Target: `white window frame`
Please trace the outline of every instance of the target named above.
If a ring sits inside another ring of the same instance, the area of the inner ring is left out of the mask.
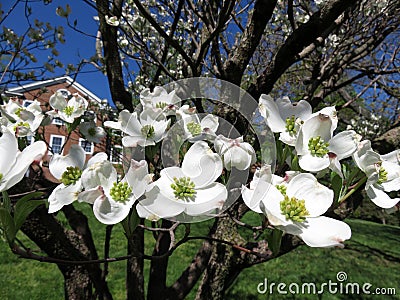
[[[122,156],[118,156],[116,161],[114,161],[115,157],[113,156],[114,152],[114,148],[116,148],[121,149],[121,150],[120,154],[122,155],[123,154],[122,149],[123,151],[123,147],[119,145],[116,145],[112,146],[110,153],[110,161],[114,164],[122,164]]]
[[[83,138],[79,138],[79,145],[82,147],[86,154],[93,154],[94,150],[94,143],[90,142]],[[82,146],[82,142],[89,143],[90,143],[91,150],[90,152],[86,151],[86,149]]]
[[[49,145],[50,145],[50,149],[53,150],[53,138],[61,138],[61,146],[62,150],[61,153],[56,153],[56,154],[60,154],[62,155],[64,151],[63,146],[65,142],[65,136],[59,135],[55,135],[51,134],[50,136],[50,140]],[[50,155],[54,154],[53,152],[50,152]]]

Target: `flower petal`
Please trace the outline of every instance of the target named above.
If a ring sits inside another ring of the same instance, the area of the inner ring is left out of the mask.
[[[313,247],[344,247],[343,242],[351,238],[351,228],[345,223],[341,221],[326,217],[322,216],[315,218],[307,218],[307,225],[299,236],[308,246]]]
[[[18,151],[18,144],[17,139],[13,133],[7,129],[3,128],[3,134],[0,138],[0,151],[1,155],[0,162],[0,174],[4,175],[7,174],[14,164],[16,159],[16,155]]]
[[[286,193],[290,197],[295,197],[299,200],[305,200],[305,204],[306,208],[310,214],[309,218],[319,216],[326,212],[332,204],[334,195],[333,191],[319,183],[315,177],[311,174],[307,173],[303,173],[294,177],[288,184]]]
[[[132,200],[124,203],[120,202],[113,201],[115,200],[109,198],[104,195],[100,195],[94,202],[93,207],[93,211],[95,216],[101,223],[109,225],[116,224],[120,222],[125,219],[128,215],[133,204]]]
[[[198,141],[192,145],[186,154],[183,160],[182,165],[182,170],[185,175],[191,178],[191,180],[196,184],[196,188],[200,188],[204,187],[213,182],[221,175],[223,167],[221,157],[217,154],[212,152],[212,151],[206,142],[202,141]]]
[[[329,146],[328,147],[329,151],[335,154],[336,154],[338,160],[340,160],[348,157],[352,155],[357,149],[358,144],[356,136],[356,132],[352,130],[347,130],[349,131],[343,131],[334,136],[333,137],[329,142]]]
[[[106,161],[99,162],[92,165],[84,170],[81,177],[82,184],[85,189],[89,189],[94,188],[101,185],[104,189],[108,190],[112,187],[113,183],[117,181],[117,173],[115,169],[110,161],[106,160]]]
[[[136,199],[143,195],[145,191],[147,186],[151,181],[151,177],[148,173],[148,165],[146,161],[142,160],[139,162],[133,159],[132,158],[130,166],[123,180],[122,181],[126,180],[131,188],[135,198]]]
[[[55,154],[50,161],[49,165],[49,169],[52,175],[57,179],[61,179],[63,173],[66,171],[67,167],[77,167],[82,170],[85,163],[86,156],[83,148],[79,145],[75,144],[71,146],[68,154],[64,156],[64,155]]]
[[[299,118],[304,121],[308,119],[311,116],[312,112],[312,108],[308,101],[302,100],[296,103],[292,103],[289,97],[285,96],[276,100],[276,103],[278,107],[281,116],[283,120],[285,120],[290,117],[294,116],[297,118]]]
[[[276,103],[271,96],[263,94],[262,94],[259,100],[259,109],[261,116],[263,116],[267,124],[273,132],[282,132],[285,130],[285,126],[286,126],[285,120],[283,120],[280,114],[279,109]]]
[[[201,120],[200,124],[202,129],[208,128],[209,129],[213,132],[216,132],[219,126],[219,124],[218,117],[214,115],[210,114],[208,114]]]
[[[77,193],[81,191],[82,187],[80,181],[78,181],[74,184],[73,184],[66,186],[63,184],[59,184],[52,192],[48,199],[49,204],[48,213],[53,213],[59,211],[63,206],[68,205],[72,203],[78,199]]]
[[[400,198],[391,198],[384,192],[382,188],[376,185],[370,185],[366,190],[367,195],[371,200],[374,204],[382,208],[390,208],[396,205],[400,200]]]
[[[329,157],[326,153],[326,155],[322,157],[317,157],[310,154],[306,154],[299,157],[299,166],[304,170],[311,172],[317,172],[329,167],[330,163]]]

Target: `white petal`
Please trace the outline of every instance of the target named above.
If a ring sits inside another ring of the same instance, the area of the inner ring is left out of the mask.
[[[398,149],[384,155],[381,155],[381,158],[384,160],[394,163],[400,164],[400,150]]]
[[[387,180],[381,184],[386,192],[396,191],[400,189],[400,165],[387,161],[382,161],[382,165],[381,166],[387,173]]]
[[[277,197],[283,201],[283,196],[278,194],[277,194],[275,190],[271,191],[269,195],[268,193],[272,185],[264,180],[260,179],[261,180],[253,180],[250,184],[250,189],[243,186],[242,191],[242,197],[245,204],[252,210],[258,213],[263,213],[260,207],[260,203],[264,198],[271,197]]]
[[[86,190],[79,193],[78,198],[77,200],[80,202],[84,202],[86,203],[93,204],[97,198],[104,194],[104,190],[103,189],[101,186],[96,187],[91,189],[86,189]]]
[[[148,180],[152,178],[148,176],[148,166],[146,160],[137,161],[132,159],[130,166],[127,172],[123,181],[126,180],[132,189],[135,199],[137,199],[144,194],[146,188],[150,181]]]
[[[289,98],[285,96],[285,97],[277,99],[276,103],[279,109],[280,114],[283,120],[285,120],[290,117],[294,116],[297,118],[299,118],[304,121],[308,119],[311,116],[312,112],[312,108],[308,101],[302,100],[294,104],[291,102]]]
[[[22,180],[30,165],[36,160],[40,160],[47,150],[46,144],[42,141],[38,141],[27,147],[23,151],[17,155],[16,160],[14,165],[7,175],[2,179],[7,181],[1,184],[0,190],[6,190],[10,188]]]
[[[260,203],[260,207],[263,212],[267,217],[270,223],[275,226],[292,224],[292,221],[286,221],[286,219],[283,215],[280,206],[280,202],[285,199],[282,194],[276,187],[271,185],[267,185],[267,192],[259,191],[265,195],[257,197],[263,197]]]
[[[245,170],[249,168],[255,157],[247,151],[243,149],[239,146],[232,146],[224,155],[224,163],[225,167],[229,170],[233,167],[234,167],[239,170]]]
[[[328,154],[327,154],[322,157],[317,157],[310,154],[306,154],[299,157],[299,166],[304,170],[312,172],[317,172],[329,167],[330,163],[330,160]]]
[[[83,187],[86,189],[94,188],[101,185],[104,189],[108,190],[112,187],[113,183],[117,181],[117,173],[115,169],[110,161],[101,161],[103,162],[96,163],[85,169],[82,173],[81,179]]]
[[[334,136],[329,142],[329,146],[328,147],[329,151],[337,155],[337,159],[340,160],[344,158],[346,158],[352,155],[357,149],[358,143],[356,137],[356,132],[351,130],[347,131],[343,131]]]
[[[131,208],[133,204],[133,201],[128,201],[124,203],[115,201],[109,198],[104,195],[102,195],[95,200],[93,206],[93,211],[95,216],[101,223],[109,225],[115,224],[120,222],[125,219],[128,215]]]
[[[108,159],[107,154],[103,152],[100,152],[90,158],[87,163],[86,167],[89,167],[97,163],[100,163]]]
[[[310,217],[314,217],[319,216],[326,212],[333,202],[334,195],[333,191],[319,183],[315,177],[311,174],[306,173],[302,173],[294,177],[288,184],[286,193],[289,197],[293,197],[293,196],[299,200],[305,200],[305,204],[306,208],[310,214]]]
[[[285,129],[286,124],[285,122],[280,115],[280,113],[277,105],[271,96],[263,94],[260,98],[259,101],[259,108],[260,114],[264,117],[266,122],[270,128],[273,132],[283,132]]]
[[[186,154],[183,160],[182,165],[182,170],[184,174],[192,179],[196,186],[196,188],[201,188],[213,182],[221,175],[223,167],[221,157],[217,154],[212,152],[212,151],[206,142],[202,141],[198,141],[192,145]]]
[[[49,100],[49,103],[52,108],[57,110],[61,111],[67,106],[67,102],[63,96],[60,92],[57,92],[51,96]]]
[[[341,221],[326,217],[322,216],[315,218],[307,218],[307,226],[299,236],[308,246],[313,247],[343,247],[343,242],[351,238],[351,228],[345,223]]]
[[[169,198],[165,196],[160,192],[160,188],[155,184],[152,189],[145,193],[145,199],[138,202],[137,207],[137,211],[140,217],[149,217],[149,215],[156,216],[160,218],[170,218],[176,216],[180,214],[184,211],[184,206],[182,205],[182,201],[176,201]],[[148,214],[145,213],[147,210]]]
[[[218,117],[214,115],[209,114],[203,118],[200,123],[201,124],[201,128],[209,128],[212,132],[216,132],[219,126],[219,124]]]
[[[194,216],[198,216],[206,213],[211,211],[215,209],[221,209],[226,199],[228,194],[226,188],[223,184],[215,182],[201,189],[196,189],[196,193],[195,196],[194,201],[187,201],[183,204],[185,208],[185,212],[189,215]]]
[[[153,145],[156,144],[148,139],[147,139],[141,135],[139,136],[127,136],[123,137],[122,142],[123,146],[126,147],[137,147],[138,145],[143,146],[149,145]]]
[[[7,129],[3,129],[3,134],[0,138],[0,151],[1,155],[0,160],[0,174],[4,175],[8,173],[10,169],[14,164],[16,159],[16,155],[18,151],[18,144],[17,139],[14,134]]]
[[[53,213],[59,211],[63,206],[68,205],[74,202],[78,198],[77,194],[81,191],[82,187],[80,181],[79,181],[74,184],[73,184],[66,186],[63,184],[59,184],[52,192],[48,199],[49,204],[48,213]]]
[[[52,175],[57,179],[61,179],[63,173],[66,171],[67,167],[77,167],[82,170],[85,163],[86,156],[85,152],[81,146],[75,144],[71,146],[68,154],[64,156],[64,155],[55,154],[50,161],[49,165],[49,169]]]
[[[374,204],[382,208],[390,208],[396,205],[400,200],[400,198],[391,198],[378,186],[374,185],[370,185],[366,190],[367,195],[371,200]]]

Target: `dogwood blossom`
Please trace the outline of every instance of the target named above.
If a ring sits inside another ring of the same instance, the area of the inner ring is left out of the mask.
[[[392,198],[385,192],[398,191],[400,188],[400,165],[394,161],[394,160],[398,154],[394,151],[386,155],[382,156],[372,150],[370,141],[366,140],[361,142],[356,153],[353,156],[354,160],[357,165],[367,176],[367,181],[365,187],[367,195],[373,203],[382,208],[390,208],[396,205],[400,200],[400,198]]]
[[[18,150],[18,142],[16,137],[11,131],[4,127],[2,129],[2,135],[0,138],[0,191],[5,191],[13,186],[22,180],[30,165],[35,161],[40,160],[47,150],[46,144],[42,141],[38,141],[25,148],[22,152]]]
[[[61,92],[58,91],[50,97],[49,102],[50,106],[55,110],[47,112],[50,116],[59,118],[68,123],[73,123],[75,119],[83,115],[86,110],[88,106],[87,100],[82,97],[78,94],[74,94],[72,98],[68,100],[65,98]]]
[[[139,162],[132,159],[128,170],[123,179],[118,181],[117,171],[110,162],[106,160],[93,164],[82,172],[82,184],[85,190],[78,195],[78,200],[93,204],[93,211],[95,216],[101,223],[108,224],[115,224],[120,222],[127,217],[133,205],[144,193],[148,184],[152,181],[152,175],[148,173],[148,166],[145,160]]]
[[[49,171],[55,178],[61,182],[51,193],[48,199],[49,206],[48,211],[50,213],[56,212],[66,205],[68,205],[78,200],[78,194],[82,191],[83,187],[81,181],[81,176],[85,166],[86,154],[82,147],[74,143],[71,147],[67,155],[54,154],[49,164]],[[92,157],[91,157],[87,163],[87,167],[99,162],[107,160],[107,155],[104,153],[99,153]]]
[[[262,212],[267,216],[270,223],[276,227],[290,234],[296,235],[303,239],[306,244],[312,247],[328,247],[337,246],[342,247],[343,241],[349,239],[351,235],[351,231],[349,226],[343,222],[322,216],[333,203],[333,191],[319,183],[313,175],[308,173],[302,173],[293,177],[287,184],[284,189],[278,188],[266,180],[267,177],[259,176],[257,182],[248,188],[244,186],[242,189],[242,196],[245,203],[253,210],[257,212]]]
[[[175,110],[179,108],[181,99],[177,96],[174,90],[169,93],[162,87],[156,86],[152,93],[149,88],[144,89],[140,94],[140,101],[142,105],[144,110],[149,109],[159,109],[166,113],[166,115],[174,114]]]
[[[161,140],[165,137],[167,129],[171,120],[167,120],[165,115],[156,110],[148,109],[139,114],[138,118],[137,112],[131,113],[127,110],[120,111],[118,122],[110,121],[105,121],[104,126],[123,131],[127,136],[123,137],[122,142],[123,146],[128,147],[144,146],[153,145]]]
[[[202,118],[200,122],[200,118],[196,112],[196,109],[188,106],[189,105],[183,105],[180,109],[175,112],[179,120],[181,120],[184,133],[184,138],[189,140],[190,142],[194,142],[200,140],[208,140],[213,141],[216,136],[215,132],[216,132],[219,126],[219,122],[218,117],[211,114],[208,114]]]
[[[279,98],[275,102],[271,96],[263,94],[260,98],[259,103],[259,109],[261,116],[263,116],[268,126],[271,128],[272,132],[280,133],[280,140],[286,144],[293,146],[295,145],[299,130],[305,120],[306,120],[312,115],[312,107],[307,101],[303,100],[293,104],[288,97]]]
[[[253,148],[249,143],[243,141],[243,137],[232,139],[227,138],[221,135],[218,135],[214,142],[214,147],[216,151],[219,155],[223,157],[224,165],[227,170],[231,170],[233,166],[239,170],[245,170],[249,168],[256,160],[255,150]]]
[[[88,141],[92,143],[100,143],[101,139],[103,139],[106,135],[106,134],[105,130],[101,127],[97,126],[94,121],[88,121],[80,124],[79,129],[82,134],[86,139]]]
[[[299,165],[304,170],[312,172],[317,172],[329,167],[343,177],[341,169],[340,160],[350,156],[357,150],[358,141],[356,132],[351,130],[343,131],[332,137],[333,132],[332,128],[337,126],[329,115],[320,113],[305,121],[300,131],[295,146],[296,151],[299,156]]]
[[[221,175],[222,169],[222,161],[218,154],[212,152],[207,143],[203,141],[198,141],[192,145],[186,154],[182,163],[182,167],[172,167],[164,168],[160,173],[161,177],[149,187],[144,199],[140,201],[136,207],[140,217],[151,219],[175,217],[183,213],[190,216],[199,216],[221,208],[227,198],[227,191],[224,185],[214,181]]]

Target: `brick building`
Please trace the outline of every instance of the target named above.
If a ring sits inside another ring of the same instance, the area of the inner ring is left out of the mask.
[[[92,115],[99,126],[107,116],[104,115],[107,106],[107,102],[101,99],[83,86],[68,76],[64,76],[49,80],[36,82],[11,88],[5,91],[4,96],[12,98],[18,98],[20,103],[24,106],[27,106],[35,100],[39,101],[43,112],[51,110],[49,103],[50,98],[56,91],[61,92],[67,98],[77,93],[87,100],[89,104],[88,108],[85,114]],[[64,122],[60,119],[54,118],[51,123],[43,128],[45,129],[41,132],[50,149],[46,158],[44,158],[44,167],[47,165],[52,155],[56,153],[66,155],[72,144],[80,144],[85,151],[88,160],[94,153],[103,151],[104,152],[109,151],[106,139],[97,145],[89,142],[76,130],[72,132],[69,136]],[[120,149],[116,148],[111,150],[111,160],[116,163],[120,162],[119,157]],[[54,181],[47,168],[43,169],[45,177]]]

